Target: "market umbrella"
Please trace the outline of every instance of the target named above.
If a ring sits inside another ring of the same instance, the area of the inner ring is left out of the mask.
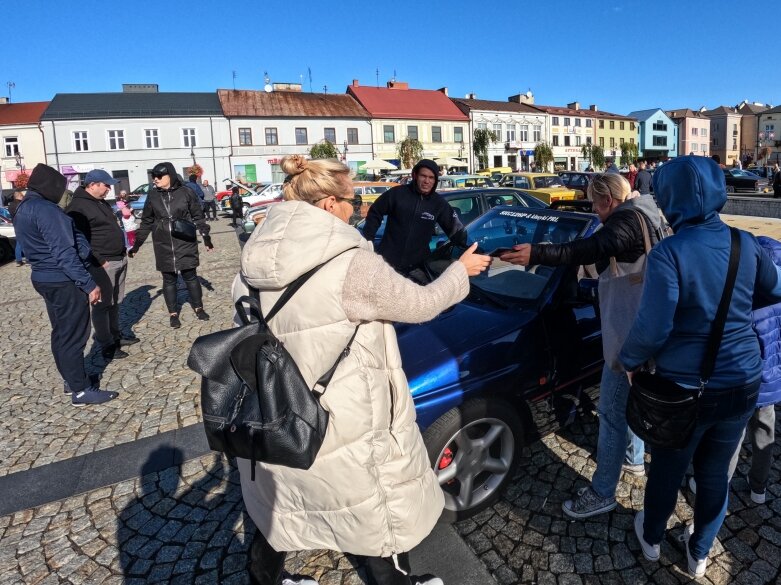
[[[468,167],[468,163],[452,158],[441,158],[439,159],[435,159],[435,161],[439,166],[454,167]]]
[[[399,168],[397,166],[384,160],[380,159],[372,159],[360,167],[360,170],[366,171],[367,170],[395,170]]]

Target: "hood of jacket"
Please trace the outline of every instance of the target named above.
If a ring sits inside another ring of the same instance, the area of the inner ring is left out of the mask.
[[[155,166],[155,170],[162,166],[166,168],[168,176],[170,177],[171,181],[170,187],[167,189],[163,189],[155,187],[158,191],[166,192],[175,190],[183,185],[181,178],[177,173],[175,168],[173,164],[169,162],[162,162]]]
[[[625,201],[618,209],[634,210],[641,211],[647,218],[654,229],[658,232],[662,229],[662,223],[659,209],[652,195],[642,195]]]
[[[433,160],[427,159],[422,159],[414,166],[411,173],[412,177],[411,185],[413,191],[417,194],[423,195],[419,190],[417,184],[416,177],[420,169],[425,168],[433,172],[435,179],[434,185],[432,191],[427,195],[429,196],[436,192],[440,170],[439,166]]]
[[[758,236],[757,241],[763,249],[773,261],[776,266],[781,266],[781,242],[772,238],[765,236]]]
[[[725,177],[721,168],[711,158],[699,156],[680,156],[662,165],[653,175],[654,196],[674,231],[678,231],[683,225],[705,223],[715,218],[727,201]]]
[[[36,166],[30,176],[27,187],[28,189],[36,192],[46,199],[56,204],[60,201],[66,188],[67,182],[66,178],[60,173],[54,169],[39,162]]]
[[[371,250],[371,246],[355,228],[329,213],[311,204],[301,201],[287,201],[272,206],[265,221],[255,230],[242,251],[241,264],[242,273],[249,284],[261,290],[280,289],[287,286],[304,273],[349,249],[359,247]]]

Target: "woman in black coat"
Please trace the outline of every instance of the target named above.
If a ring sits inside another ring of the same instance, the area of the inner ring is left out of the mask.
[[[232,214],[232,221],[231,225],[235,228],[239,224],[242,217],[243,206],[243,202],[237,186],[232,187],[232,193],[230,199],[230,203]]]
[[[189,294],[190,302],[199,320],[208,320],[209,316],[203,308],[201,285],[196,272],[199,261],[197,241],[190,241],[176,237],[172,231],[172,220],[183,219],[195,224],[200,232],[208,251],[214,250],[209,234],[210,228],[204,220],[202,209],[198,197],[181,183],[172,164],[168,162],[158,163],[152,170],[152,179],[155,187],[149,191],[143,210],[140,226],[136,233],[135,243],[128,254],[132,259],[150,233],[152,234],[157,270],[161,272],[163,277],[163,295],[169,312],[171,328],[181,327],[177,302],[177,274],[181,273]]]

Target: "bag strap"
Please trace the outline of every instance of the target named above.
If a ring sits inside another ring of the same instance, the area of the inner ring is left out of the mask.
[[[322,395],[325,391],[333,376],[340,362],[350,354],[351,346],[357,334],[360,324],[355,329],[348,343],[342,352],[341,352],[333,365],[315,384],[314,390],[318,392]]]
[[[739,263],[741,246],[740,241],[740,233],[736,228],[730,227],[731,241],[731,246],[728,271],[725,285],[714,321],[713,321],[701,369],[700,384],[700,392],[707,384],[714,369],[719,348],[721,343],[727,315],[736,279]]]

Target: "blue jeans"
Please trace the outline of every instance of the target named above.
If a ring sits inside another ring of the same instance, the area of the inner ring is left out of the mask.
[[[629,429],[626,419],[626,408],[629,391],[629,383],[625,372],[615,372],[606,363],[603,368],[598,406],[599,422],[597,453],[597,467],[592,480],[592,488],[596,494],[603,498],[613,497],[620,477],[622,464],[626,462],[631,465],[642,464],[644,460],[644,443]]]
[[[16,240],[15,249],[15,259],[17,263],[21,262],[23,258],[23,252],[22,247],[18,239]]]
[[[697,487],[694,514],[694,532],[689,542],[689,551],[694,559],[699,560],[706,558],[725,517],[727,507],[729,482],[728,477],[730,460],[737,447],[747,423],[756,406],[759,386],[758,382],[735,388],[706,390],[700,399],[697,425],[693,435],[687,446],[679,450],[655,447],[651,448],[651,462],[645,493],[644,539],[650,544],[659,544],[663,539],[667,522],[675,507],[680,485],[689,464],[693,458],[694,476]]]

